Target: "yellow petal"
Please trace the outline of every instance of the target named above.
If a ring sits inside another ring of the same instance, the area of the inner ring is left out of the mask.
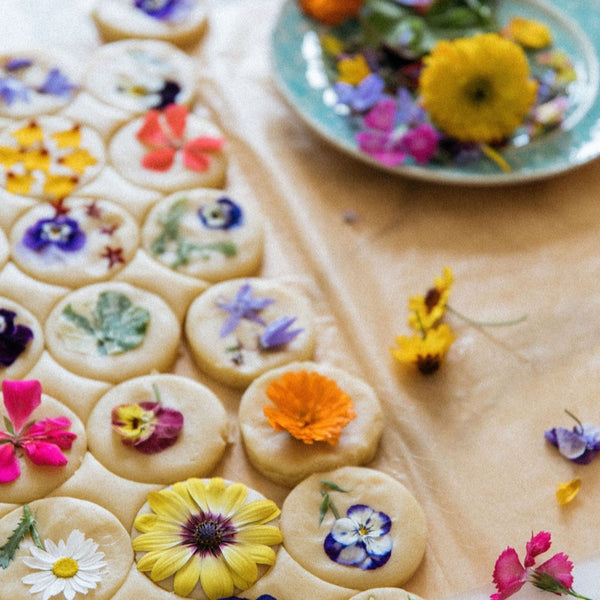
[[[265,565],[271,565],[275,564],[276,556],[276,551],[268,546],[260,544],[240,544],[239,548],[243,550],[252,561],[258,564]]]
[[[195,502],[191,495],[186,482],[179,481],[173,484],[172,489],[185,503],[187,507],[191,514],[198,512],[198,506]]]
[[[558,483],[557,486],[556,495],[559,505],[565,505],[571,502],[576,496],[579,492],[582,484],[581,479],[577,477],[566,483]]]
[[[87,168],[96,164],[98,160],[85,149],[77,149],[72,152],[62,157],[59,161],[61,164],[80,174],[83,174]]]
[[[196,586],[200,578],[201,570],[201,560],[196,554],[175,574],[174,581],[174,591],[178,596],[187,597],[193,590]]]
[[[6,167],[10,167],[17,163],[21,161],[22,153],[16,148],[8,146],[0,146],[0,164]]]
[[[28,194],[35,179],[34,176],[28,173],[20,175],[9,172],[6,175],[5,189],[10,193],[17,194]]]
[[[163,550],[153,567],[150,575],[153,581],[161,581],[173,575],[187,563],[193,556],[193,551],[190,547],[180,546],[179,547]]]
[[[214,477],[209,480],[206,489],[206,499],[209,509],[216,512],[220,512],[220,509],[222,501],[222,497],[225,491],[227,484],[221,477]]]
[[[180,544],[181,542],[181,538],[178,531],[177,533],[160,531],[151,531],[153,532],[144,533],[133,540],[132,544],[135,551],[142,551],[146,552],[153,551],[166,550]]]
[[[263,524],[277,517],[281,512],[274,501],[263,499],[250,502],[244,505],[237,510],[235,514],[235,525],[239,527],[250,524]]]
[[[200,578],[202,589],[210,600],[215,600],[233,595],[234,583],[230,572],[223,561],[217,558],[210,556],[205,556],[201,562],[201,571]]]
[[[248,490],[244,484],[239,483],[235,483],[231,485],[224,491],[220,500],[220,511],[224,514],[229,515],[237,508],[243,505],[247,498]]]
[[[155,492],[150,492],[147,498],[149,506],[156,514],[165,518],[182,524],[186,522],[190,515],[187,506],[181,497],[171,490],[166,489]]]
[[[52,134],[52,137],[56,142],[59,148],[78,148],[81,142],[81,132],[79,126],[76,126],[71,129],[64,131],[56,132]]]
[[[42,128],[34,121],[32,121],[25,126],[12,132],[11,134],[16,140],[19,145],[26,148],[30,147],[37,143],[42,142],[44,138],[44,134]]]
[[[37,148],[37,149],[26,151],[22,153],[21,158],[24,168],[30,171],[37,170],[43,171],[47,173],[50,167],[51,162],[50,155],[45,148]]]
[[[187,488],[192,498],[199,508],[205,511],[209,510],[207,495],[207,486],[205,482],[198,478],[191,478],[186,481]]]
[[[60,175],[47,174],[45,183],[44,184],[44,193],[49,196],[55,198],[63,198],[69,195],[78,183],[78,179],[75,177]]]
[[[158,516],[152,513],[145,513],[137,516],[134,523],[134,527],[141,532],[148,532],[154,529],[159,518]]]
[[[137,567],[139,571],[144,572],[151,571],[155,564],[162,554],[162,550],[157,551],[149,552],[140,558],[137,562]]]
[[[277,527],[268,525],[256,525],[240,529],[236,535],[236,539],[243,543],[252,544],[257,544],[270,546],[279,544],[284,540],[281,532]]]
[[[244,551],[245,546],[235,545],[227,545],[222,548],[223,558],[226,562],[229,569],[236,582],[236,585],[242,589],[246,589],[255,582],[258,577],[258,569],[256,564],[252,559],[249,553]],[[241,585],[237,582],[245,582]]]

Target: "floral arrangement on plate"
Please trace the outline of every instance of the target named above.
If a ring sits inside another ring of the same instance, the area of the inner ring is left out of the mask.
[[[545,133],[561,126],[570,107],[570,87],[576,79],[576,73],[566,53],[554,47],[552,33],[547,24],[517,16],[501,27],[497,17],[497,0],[297,0],[302,13],[324,26],[318,30],[325,67],[335,98],[332,102],[332,111],[350,120],[359,149],[387,167],[403,164],[464,164],[486,156],[504,172],[512,169],[501,153],[510,145],[523,146]]]

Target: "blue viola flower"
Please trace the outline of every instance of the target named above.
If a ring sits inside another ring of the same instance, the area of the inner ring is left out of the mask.
[[[73,91],[78,87],[75,84],[71,83],[67,77],[57,68],[52,68],[49,72],[43,84],[39,87],[37,91],[44,94],[48,94],[66,98],[70,96]]]
[[[246,319],[263,325],[267,325],[258,313],[275,301],[270,298],[254,298],[251,285],[247,283],[242,285],[234,298],[230,301],[218,301],[216,306],[229,313],[229,316],[223,325],[220,333],[220,337],[225,337],[236,329],[241,319]]]
[[[338,103],[348,105],[354,112],[364,112],[373,106],[383,97],[385,84],[381,76],[374,73],[370,73],[356,86],[343,82],[335,82],[334,89],[337,95],[337,99]]]
[[[337,563],[366,570],[376,569],[386,564],[391,555],[393,543],[390,533],[392,523],[388,515],[363,504],[356,504],[349,507],[347,511],[347,516],[336,520],[330,532],[324,540],[324,549],[329,558]]]
[[[85,233],[79,227],[78,223],[73,219],[61,215],[53,218],[43,219],[38,221],[26,230],[22,241],[25,247],[26,247],[39,253],[48,247],[54,246],[65,252],[74,252],[79,250],[84,246],[86,239]]]
[[[560,427],[552,428],[544,433],[545,439],[553,445],[558,448],[559,452],[566,458],[577,464],[589,464],[600,451],[600,427],[589,423],[583,424],[572,414],[568,411],[565,411],[576,421],[576,425],[571,429]]]
[[[5,104],[9,106],[18,101],[29,102],[30,90],[21,81],[13,77],[5,77],[0,79],[0,98]]]
[[[267,326],[259,339],[259,347],[265,350],[279,347],[286,344],[292,340],[303,331],[303,328],[290,330],[291,325],[296,321],[296,317],[283,316],[276,319]]]
[[[0,308],[0,366],[4,367],[8,367],[13,364],[16,360],[25,350],[28,344],[34,337],[33,331],[28,327],[24,325],[15,323],[17,313],[8,309]]]
[[[221,229],[225,230],[239,226],[243,223],[243,212],[241,207],[227,197],[222,197],[202,207],[198,211],[198,215],[204,226],[210,229]]]
[[[141,10],[149,16],[160,20],[175,21],[180,21],[189,15],[193,4],[188,0],[135,0],[135,7]]]

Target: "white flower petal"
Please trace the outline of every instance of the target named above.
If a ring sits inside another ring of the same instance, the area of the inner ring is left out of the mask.
[[[361,563],[367,556],[366,552],[362,546],[356,545],[351,545],[344,548],[340,553],[336,559],[336,563],[347,565],[356,565]]]
[[[365,544],[367,553],[372,556],[383,556],[387,554],[391,551],[393,544],[392,538],[388,535],[377,537],[366,536],[363,540]]]
[[[47,600],[52,597],[59,594],[63,591],[65,583],[64,579],[57,578],[55,577],[53,582],[45,588],[43,595],[42,600]]]
[[[334,540],[342,545],[347,546],[355,543],[360,539],[360,534],[356,523],[349,518],[341,518],[336,520],[330,532]]]
[[[35,593],[42,590],[54,581],[55,577],[53,573],[47,571],[40,573],[33,573],[25,576],[20,580],[24,583],[28,585],[33,585],[29,593]]]

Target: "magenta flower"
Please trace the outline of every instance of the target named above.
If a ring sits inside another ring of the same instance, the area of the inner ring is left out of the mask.
[[[6,430],[0,430],[0,483],[8,483],[17,479],[20,475],[19,455],[21,450],[35,465],[50,466],[64,466],[68,461],[61,450],[70,449],[77,435],[67,430],[71,426],[71,422],[67,417],[46,418],[36,422],[28,422],[30,415],[41,403],[41,383],[36,380],[17,381],[3,380],[2,385],[3,400],[8,416],[4,418]]]

